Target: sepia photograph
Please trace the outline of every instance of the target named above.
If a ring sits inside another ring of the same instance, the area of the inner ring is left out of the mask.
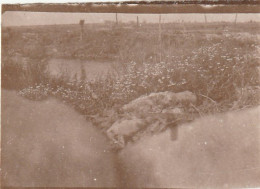
[[[252,1],[248,3],[217,4],[200,4],[177,1],[163,1],[165,2],[105,3],[61,4],[3,4],[1,20],[1,183],[2,188],[87,188],[260,188],[260,4]]]

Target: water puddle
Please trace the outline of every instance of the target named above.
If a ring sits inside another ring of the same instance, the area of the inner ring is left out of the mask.
[[[72,80],[76,78],[80,80],[82,73],[83,75],[85,71],[86,77],[88,79],[93,79],[97,77],[103,77],[107,75],[109,73],[113,73],[113,66],[116,64],[112,62],[104,62],[88,61],[84,60],[66,59],[51,59],[48,64],[48,69],[51,75],[54,76],[59,76],[63,74],[64,74],[70,78]]]

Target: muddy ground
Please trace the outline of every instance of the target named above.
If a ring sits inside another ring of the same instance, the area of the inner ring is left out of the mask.
[[[53,186],[51,187],[64,186],[71,187],[75,186],[82,187],[97,187],[108,186],[112,187],[117,185],[117,177],[114,165],[115,155],[109,149],[108,141],[104,135],[95,128],[80,115],[71,108],[58,101],[53,99],[49,99],[39,102],[30,101],[18,96],[13,90],[13,92],[2,90],[2,184],[5,186],[43,187]]]
[[[237,112],[201,118],[191,123],[181,125],[174,132],[178,132],[176,140],[172,140],[170,130],[151,137],[145,137],[136,143],[130,143],[118,154],[111,152],[109,144],[105,136],[70,107],[61,102],[51,98],[41,101],[31,101],[18,96],[17,92],[2,90],[2,181],[2,186],[45,187],[108,187],[124,186],[135,187],[206,187],[210,188],[237,187],[253,187],[260,186],[259,180],[260,176],[260,128],[259,107]]]

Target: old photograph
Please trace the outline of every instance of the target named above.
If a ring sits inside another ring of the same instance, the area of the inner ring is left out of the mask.
[[[67,9],[47,9],[40,6],[28,5],[2,11],[1,38],[1,184],[3,188],[38,187],[51,188],[55,187],[144,188],[249,188],[260,187],[260,39],[260,13],[239,7],[231,12],[214,12],[207,8],[205,12],[186,9],[179,10],[177,5],[167,12],[159,12],[147,9],[143,12],[137,9],[139,5],[119,6],[115,9],[104,9],[105,5],[99,5],[100,9],[77,9],[77,5],[68,5]],[[224,10],[226,4],[219,8]],[[157,5],[161,7],[170,5]]]

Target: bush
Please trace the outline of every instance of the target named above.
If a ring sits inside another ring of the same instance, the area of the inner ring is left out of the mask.
[[[2,61],[1,68],[1,79],[2,87],[8,89],[21,89],[25,87],[27,87],[27,83],[26,83],[24,78],[25,78],[26,71],[23,66],[24,65],[16,63],[10,59],[6,59]]]
[[[1,70],[2,74],[2,87],[8,89],[15,89],[17,90],[36,85],[42,83],[47,84],[49,81],[49,76],[47,71],[46,68],[47,65],[46,60],[30,59],[26,59],[25,62],[18,62],[13,59],[9,58],[8,59],[4,59],[2,62]]]

